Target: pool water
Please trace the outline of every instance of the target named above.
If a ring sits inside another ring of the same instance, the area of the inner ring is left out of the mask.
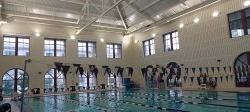
[[[25,98],[25,111],[30,112],[100,112],[104,111],[111,112],[166,112],[164,111],[173,112],[250,112],[250,93],[230,92],[201,91],[192,91],[170,90],[141,90],[116,90],[100,92],[78,93],[63,95],[52,96],[40,97]]]

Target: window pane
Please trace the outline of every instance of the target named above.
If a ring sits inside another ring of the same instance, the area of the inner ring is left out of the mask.
[[[111,43],[112,44],[107,44],[107,49],[106,47],[107,51],[107,58],[121,58],[122,50],[121,52],[122,48],[121,50],[121,44],[117,44]]]
[[[19,38],[18,39],[18,56],[29,56],[29,39]]]
[[[242,36],[244,35],[244,31],[242,22],[241,18],[242,19],[241,15],[241,11],[234,13],[229,15],[229,26],[231,31],[229,32],[231,32],[231,36],[232,38]],[[249,15],[248,12],[249,11],[246,11],[246,15]]]
[[[83,56],[84,58],[87,57],[87,51],[86,42],[78,42],[78,56],[82,58]]]
[[[54,40],[44,40],[44,47],[45,51],[44,52],[44,56],[54,56],[55,52],[54,54],[54,46],[55,48]]]
[[[165,47],[165,51],[171,51],[179,49],[179,41],[178,32],[177,31],[175,32],[169,33],[165,35],[164,39],[165,43],[164,41]]]
[[[89,42],[88,45],[88,56],[89,58],[96,57],[96,44],[93,42]]]
[[[237,13],[230,14],[229,17],[229,21],[232,21],[241,19],[241,12],[235,12]]]
[[[11,56],[15,56],[15,51],[16,46],[15,42],[16,44],[16,39],[13,37],[4,37],[4,42],[3,55]]]
[[[148,40],[143,42],[144,50],[144,55],[146,56],[155,54],[155,46],[154,39],[150,39],[152,40]]]
[[[65,41],[61,40],[56,40],[56,55],[57,57],[61,57],[65,56]]]

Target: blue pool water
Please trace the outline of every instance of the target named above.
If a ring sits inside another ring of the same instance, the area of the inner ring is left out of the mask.
[[[164,111],[173,112],[210,112],[250,112],[250,93],[228,92],[199,91],[192,91],[170,90],[121,90],[112,90],[114,91],[97,92],[81,93],[77,93],[65,95],[25,98],[25,108],[27,112],[100,112],[104,111],[111,112],[166,112]]]

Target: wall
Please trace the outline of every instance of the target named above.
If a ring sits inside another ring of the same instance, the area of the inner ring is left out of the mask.
[[[14,68],[19,68],[23,69],[24,65],[24,59],[32,59],[32,63],[28,64],[27,68],[27,72],[29,75],[30,80],[29,84],[30,88],[44,88],[44,75],[49,69],[54,67],[54,62],[62,62],[69,65],[76,63],[82,64],[85,69],[87,69],[89,64],[93,64],[97,66],[99,70],[98,81],[99,84],[103,83],[107,83],[107,77],[104,76],[104,71],[102,68],[103,65],[107,65],[113,68],[116,66],[124,66],[124,67],[128,66],[129,61],[127,61],[130,56],[128,49],[130,49],[130,38],[125,39],[121,34],[117,33],[95,32],[86,32],[76,37],[78,39],[74,40],[69,39],[70,35],[74,33],[74,29],[70,28],[59,27],[29,23],[14,22],[6,24],[1,26],[1,36],[4,34],[8,34],[19,35],[17,34],[30,36],[30,56],[28,57],[6,56],[0,55],[0,79],[2,84],[2,77],[9,69]],[[66,39],[66,57],[44,57],[44,37],[53,38],[61,38]],[[77,49],[77,40],[89,40],[97,42],[97,57],[88,59],[84,58],[78,58]],[[122,59],[106,59],[106,42],[122,43],[124,41],[122,48]],[[67,77],[67,85],[68,87],[75,84],[77,77],[74,73],[76,72],[72,66],[69,72],[72,72]],[[3,49],[3,38],[0,38],[0,51],[4,50]],[[41,36],[39,37],[34,36],[34,32],[41,32]],[[101,43],[99,38],[104,38],[105,42]],[[41,72],[41,74],[38,73]]]
[[[101,65],[108,65],[112,67],[117,65],[126,66],[133,66],[135,70],[134,72],[133,79],[136,83],[140,84],[141,87],[145,87],[145,83],[141,73],[140,68],[152,64],[166,65],[170,62],[176,62],[184,65],[182,68],[222,66],[228,66],[232,65],[235,58],[241,53],[246,51],[250,51],[250,47],[247,46],[250,41],[249,36],[244,36],[234,39],[230,39],[227,18],[227,14],[244,8],[243,3],[246,0],[222,0],[220,2],[187,15],[153,29],[143,32],[139,32],[132,34],[132,40],[130,37],[124,38],[121,34],[103,32],[87,33],[76,38],[78,39],[85,40],[92,40],[97,41],[97,58],[89,59],[81,59],[77,57],[77,47],[76,40],[70,40],[69,37],[75,31],[71,28],[66,28],[37,24],[15,22],[6,24],[1,26],[1,34],[10,33],[16,34],[19,33],[24,35],[28,35],[31,37],[30,42],[30,53],[31,53],[30,57],[18,57],[0,56],[0,75],[2,76],[8,69],[17,67],[18,68],[23,68],[24,59],[30,58],[34,61],[28,65],[28,73],[30,77],[30,88],[34,88],[36,87],[43,88],[44,74],[53,66],[53,62],[57,61],[71,64],[74,63],[80,63],[85,65],[92,64],[100,65],[99,70]],[[67,46],[66,53],[66,57],[59,58],[49,57],[43,57],[43,37],[59,38],[63,38],[67,39],[66,46]],[[103,37],[106,41],[121,42],[126,38],[126,42],[123,45],[123,59],[106,59],[105,43],[102,43],[98,40]],[[164,34],[178,29],[180,41],[180,49],[172,52],[164,52],[164,48],[162,34]],[[151,38],[153,33],[157,34],[155,38],[156,48],[156,54],[151,56],[144,57],[142,45],[142,41]],[[233,80],[228,81],[230,82],[219,82],[218,88],[235,88],[235,84]],[[197,88],[197,82],[191,83],[189,79],[184,85],[185,88]],[[100,83],[107,83],[106,77],[102,75],[104,71],[100,70],[98,81]],[[220,11],[220,15],[214,19],[211,15],[216,10]],[[196,17],[200,17],[200,22],[194,25],[193,20]],[[38,31],[43,35],[40,37],[35,37],[33,33]],[[71,79],[74,79],[73,75],[69,75],[68,86],[71,86]],[[178,27],[180,23],[185,23],[184,28],[180,29]],[[2,51],[3,43],[1,38],[0,47],[1,45],[0,51]],[[139,40],[139,43],[134,43],[134,40]],[[216,60],[222,60],[219,64]],[[37,72],[43,72],[40,74]],[[198,74],[193,75],[197,76]],[[217,74],[216,76],[221,74]]]
[[[221,0],[221,1],[211,6],[202,9],[165,24],[159,27],[143,32],[138,32],[133,34],[134,40],[139,40],[139,44],[134,44],[133,48],[133,52],[140,53],[133,58],[135,58],[134,65],[138,64],[138,68],[145,67],[148,65],[154,65],[158,64],[164,66],[165,66],[170,62],[177,62],[180,66],[180,64],[184,64],[183,68],[215,67],[220,66],[232,66],[235,58],[240,54],[246,51],[250,51],[250,48],[248,44],[250,40],[249,36],[244,36],[234,39],[230,38],[227,14],[244,8],[243,4],[245,0]],[[176,51],[168,52],[164,52],[164,47],[162,34],[174,31],[178,30],[179,33],[180,49]],[[152,33],[156,33],[156,37],[154,37],[156,45],[156,54],[149,56],[144,56],[143,53],[142,41],[152,38]],[[229,82],[219,82],[218,88],[235,88],[235,84],[233,80],[229,80]],[[198,88],[197,83],[195,78],[194,84],[190,83],[190,79],[187,83],[183,84],[185,88]],[[212,17],[212,14],[215,10],[220,11],[220,15],[216,18]],[[140,84],[144,84],[143,77],[141,76],[136,79]],[[197,17],[200,18],[200,22],[196,24],[193,23],[193,19]],[[179,28],[180,22],[185,24],[184,28]],[[138,75],[141,71],[138,69],[137,71]],[[212,75],[215,76],[219,76],[222,74]],[[222,60],[219,64],[217,60]],[[193,76],[197,76],[200,74],[196,74]],[[193,75],[189,75],[190,78]]]

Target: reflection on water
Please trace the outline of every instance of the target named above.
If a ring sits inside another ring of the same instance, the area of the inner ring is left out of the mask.
[[[210,111],[217,112],[235,112],[239,111],[244,112],[250,112],[250,93],[226,92],[199,91],[192,91],[170,90],[134,90],[125,90],[123,91],[108,91],[104,92],[84,93],[64,95],[43,97],[27,98],[25,100],[26,106],[33,110],[36,112],[59,112],[63,111],[82,112],[104,111],[131,112],[131,111],[158,112],[162,111],[162,109],[168,110],[178,111],[176,110],[204,112]]]

